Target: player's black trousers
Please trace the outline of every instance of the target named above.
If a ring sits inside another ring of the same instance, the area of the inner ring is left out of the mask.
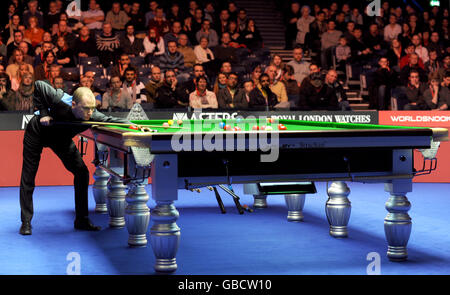
[[[84,163],[80,154],[73,141],[69,141],[65,140],[61,141],[57,138],[47,141],[45,140],[31,128],[31,121],[25,133],[23,143],[23,161],[20,188],[20,195],[21,217],[22,222],[30,222],[33,216],[33,194],[35,186],[35,179],[38,169],[42,151],[44,147],[49,147],[61,160],[67,170],[71,172],[74,176],[75,208],[76,218],[86,218],[88,215],[88,199],[89,171]]]

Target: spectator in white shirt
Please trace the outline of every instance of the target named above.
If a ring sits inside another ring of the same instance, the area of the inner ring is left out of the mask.
[[[196,57],[196,63],[203,64],[203,63],[207,63],[215,59],[213,52],[208,48],[208,38],[204,37],[201,37],[199,45],[195,46],[194,51],[194,53]]]
[[[402,29],[400,25],[397,22],[397,18],[395,15],[391,14],[389,18],[389,24],[385,26],[384,31],[384,40],[389,43],[393,40],[398,38],[396,37],[402,33]]]
[[[218,108],[218,102],[215,93],[211,91],[207,90],[207,81],[205,76],[200,76],[195,79],[196,88],[189,96],[189,106],[192,108]]]
[[[89,9],[86,11],[82,12],[81,19],[84,24],[87,25],[88,28],[92,30],[93,29],[100,30],[102,29],[102,25],[105,18],[104,12],[102,11],[96,1],[97,0],[90,0],[89,3]]]
[[[412,42],[415,46],[415,52],[423,62],[424,64],[429,61],[429,56],[427,48],[426,49],[423,45],[422,47],[422,41],[421,37],[417,34],[412,36]]]

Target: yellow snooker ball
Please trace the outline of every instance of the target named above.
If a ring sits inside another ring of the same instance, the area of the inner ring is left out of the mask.
[[[169,127],[170,125],[171,127],[174,123],[174,121],[172,120],[168,120]]]

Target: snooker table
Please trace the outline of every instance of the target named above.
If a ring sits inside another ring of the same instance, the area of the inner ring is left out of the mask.
[[[339,238],[346,237],[351,208],[348,196],[350,192],[345,182],[383,182],[389,195],[386,207],[388,213],[384,221],[388,258],[393,261],[407,260],[407,244],[410,236],[412,223],[408,212],[411,206],[405,194],[412,191],[412,178],[419,173],[430,172],[436,167],[418,171],[414,170],[414,149],[437,150],[440,141],[448,141],[448,130],[441,128],[423,128],[361,124],[313,122],[289,120],[277,120],[262,117],[228,120],[186,120],[180,121],[150,120],[130,121],[140,127],[136,130],[123,126],[94,126],[81,135],[95,141],[97,171],[94,175],[94,195],[97,204],[96,211],[110,213],[110,227],[127,227],[129,234],[128,245],[138,247],[147,245],[146,231],[151,220],[150,240],[156,259],[155,270],[159,272],[172,272],[177,269],[176,256],[180,241],[180,229],[176,224],[179,214],[174,204],[178,189],[194,189],[221,184],[241,183],[246,185],[271,182],[276,183],[306,181],[330,181],[326,210],[331,236]],[[288,192],[285,196],[289,211],[302,210],[305,194]],[[152,183],[150,193],[157,204],[150,214],[147,204],[149,198],[145,189],[150,175]],[[432,155],[427,160],[432,162],[436,160]],[[124,192],[128,185],[128,193]]]

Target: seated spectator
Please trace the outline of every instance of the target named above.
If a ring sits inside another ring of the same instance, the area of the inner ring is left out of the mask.
[[[218,91],[217,99],[219,108],[224,109],[245,109],[248,107],[248,103],[245,98],[244,91],[238,87],[238,75],[235,73],[230,73],[227,78],[226,87]]]
[[[199,43],[200,43],[200,39],[204,37],[208,39],[208,47],[212,48],[213,47],[217,46],[219,43],[218,36],[214,29],[211,29],[211,21],[204,19],[200,30],[196,32],[196,38],[198,42]]]
[[[137,80],[137,72],[135,68],[131,66],[130,66],[125,69],[125,73],[123,79],[124,79],[122,88],[127,91],[130,95],[131,96],[131,100],[133,103],[138,103],[143,104],[141,103],[149,102],[146,91],[145,92],[146,87],[142,82],[138,81]]]
[[[83,26],[79,31],[79,36],[74,42],[74,54],[78,57],[92,57],[97,56],[97,48],[96,41],[91,35],[90,30],[87,26]]]
[[[323,33],[326,31],[327,27],[325,19],[325,13],[321,10],[316,16],[314,21],[310,24],[309,28],[309,32],[305,36],[305,44],[311,51],[318,52],[320,51],[321,43],[320,41]]]
[[[444,87],[440,85],[441,81],[440,80],[439,74],[435,72],[430,74],[429,81],[429,87],[425,90],[423,94],[423,98],[430,110],[448,110],[450,103],[450,93],[448,87]]]
[[[174,21],[172,24],[170,32],[166,33],[163,38],[164,38],[166,48],[169,41],[174,41],[178,43],[179,43],[178,40],[183,33],[182,30],[181,22],[179,21]],[[187,40],[187,35],[186,38]]]
[[[45,59],[44,58],[44,53],[47,51],[52,51],[54,50],[54,46],[52,42],[51,42],[46,41],[42,43],[40,52],[34,57],[34,64],[33,62],[34,67],[35,67],[43,63]]]
[[[74,51],[68,45],[64,37],[59,37],[57,41],[57,46],[56,46],[58,50],[56,53],[56,57],[57,61],[56,62],[64,67],[75,67],[74,55]]]
[[[14,50],[14,49],[19,48],[20,43],[24,41],[24,35],[22,31],[18,30],[15,30],[13,34],[13,41],[7,45],[7,58],[9,58],[12,54]],[[31,46],[30,44],[29,46]]]
[[[120,57],[117,64],[113,66],[110,73],[111,77],[114,76],[124,77],[125,71],[130,65],[130,59],[127,53],[122,53],[120,56]]]
[[[89,8],[87,11],[83,11],[81,14],[81,21],[91,30],[101,30],[105,17],[104,13],[100,8],[96,1],[97,0],[90,0],[89,3]]]
[[[220,68],[220,72],[223,73],[228,74],[232,72],[232,66],[230,62],[226,61],[224,62],[223,62]]]
[[[267,66],[265,72],[269,76],[270,80],[270,88],[273,93],[277,96],[277,101],[280,103],[284,103],[285,105],[288,101],[288,99],[286,89],[283,83],[275,80],[276,71],[276,67],[271,65]]]
[[[9,77],[6,73],[2,72],[0,74],[0,111],[7,111],[8,109],[8,105],[5,103],[6,99],[7,96],[11,88],[10,78]]]
[[[143,54],[140,54],[146,59],[147,63],[154,63],[159,57],[165,53],[165,49],[164,40],[158,33],[157,29],[152,27],[148,30],[148,35],[144,38],[143,42],[144,50]]]
[[[400,26],[402,27],[402,32],[397,37],[398,40],[402,43],[402,47],[405,48],[412,42],[411,37],[412,39],[411,30],[411,29],[408,23],[404,23]]]
[[[31,45],[34,49],[42,40],[44,31],[40,26],[39,28],[38,18],[35,16],[30,16],[29,21],[29,25],[27,30],[25,30],[24,37],[29,40],[31,41]]]
[[[289,65],[285,65],[283,69],[283,74],[281,80],[281,81],[284,85],[286,89],[287,94],[291,107],[296,107],[297,102],[300,88],[294,76],[294,71],[293,67]]]
[[[50,65],[54,64],[56,59],[56,57],[53,51],[49,50],[49,51],[44,52],[44,62],[36,67],[35,70],[35,80],[44,80],[48,79],[50,71]]]
[[[228,23],[230,19],[230,15],[227,9],[222,9],[220,12],[219,16],[219,20],[214,23],[215,25],[215,30],[219,36],[219,37],[222,36],[223,33],[227,31]]]
[[[227,32],[229,33],[230,37],[230,46],[236,48],[240,47],[241,42],[242,40],[240,32],[237,25],[236,21],[232,20],[230,20],[228,24],[228,27]]]
[[[274,54],[269,64],[270,65],[275,67],[276,68],[274,81],[280,81],[282,77],[284,65],[283,61],[281,56],[277,54]]]
[[[9,89],[12,91],[17,91],[19,87],[22,80],[23,74],[26,72],[32,72],[33,69],[29,64],[21,63],[18,68],[15,76],[9,79],[10,81],[10,85]]]
[[[198,44],[198,41],[196,39],[196,35],[197,31],[194,31],[194,30],[192,26],[192,17],[188,16],[190,17],[186,17],[183,22],[183,31],[187,36],[189,40],[189,44],[196,45]]]
[[[243,82],[243,84],[244,96],[247,102],[248,105],[250,101],[250,95],[255,88],[255,86],[253,80],[249,79],[248,79]]]
[[[34,58],[28,54],[29,52],[29,46],[27,42],[23,41],[19,44],[18,48],[22,51],[24,58],[24,62],[28,64],[33,65],[34,63]],[[12,63],[13,63],[13,56],[11,56],[8,61],[8,65]]]
[[[23,16],[23,23],[28,26],[29,24],[29,20],[31,17],[35,17],[37,21],[37,26],[41,28],[44,26],[44,21],[43,14],[39,9],[39,5],[38,0],[32,0],[27,2],[28,9],[24,11]]]
[[[411,70],[417,70],[419,73],[421,83],[422,82],[427,82],[427,76],[425,70],[419,66],[419,58],[417,54],[413,53],[411,53],[409,59],[409,63],[405,66],[402,69],[400,73],[400,82],[405,86],[408,82],[408,78]]]
[[[201,29],[203,21],[203,13],[202,9],[198,7],[199,8],[196,8],[191,20],[191,27],[194,34],[196,34]],[[194,43],[191,44],[197,44],[197,40],[196,39]]]
[[[129,109],[133,106],[133,102],[131,97],[128,91],[122,89],[122,82],[120,77],[113,75],[110,80],[110,84],[111,86],[109,90],[103,94],[102,101],[101,109],[107,110],[110,109],[112,110],[117,109]]]
[[[196,46],[195,45],[194,51],[196,58],[196,63],[201,64],[203,65],[205,69],[208,73],[209,74],[216,71],[215,55],[213,53],[208,47],[208,38],[204,37],[200,39],[200,44]]]
[[[9,64],[6,68],[5,72],[9,75],[11,81],[16,78],[17,78],[17,72],[20,66],[20,65],[24,64],[32,74],[34,72],[33,68],[30,64],[26,64],[24,61],[24,56],[22,51],[18,48],[16,48],[15,50],[14,48],[12,55],[13,59],[13,63]]]
[[[184,14],[180,9],[179,3],[173,2],[167,15],[166,18],[169,22],[173,24],[176,22],[182,23],[184,18]]]
[[[364,43],[368,46],[375,55],[376,56],[384,56],[386,53],[386,43],[383,38],[379,31],[378,26],[378,25],[374,23],[369,26],[369,30],[364,39]]]
[[[443,66],[442,68],[438,70],[439,75],[441,80],[443,80],[447,71],[450,70],[450,53],[447,53],[443,60]]]
[[[448,90],[450,87],[450,70],[447,70],[444,75],[443,78],[443,82],[441,84],[442,87],[446,87]]]
[[[120,39],[120,48],[122,52],[127,54],[131,57],[135,57],[139,56],[144,52],[143,39],[136,37],[134,27],[132,23],[127,23],[126,28],[126,34],[122,37]]]
[[[296,2],[291,3],[290,19],[288,25],[293,34],[295,38],[295,43],[303,47],[305,43],[305,37],[307,33],[309,33],[310,24],[315,20],[315,17],[310,15],[311,11],[309,6],[303,5],[299,11],[300,5]],[[286,43],[286,49],[292,50],[292,42],[288,42],[290,43]]]
[[[215,94],[207,89],[207,82],[206,77],[200,76],[195,79],[196,88],[189,96],[189,106],[194,109],[209,108],[213,108],[218,109],[218,102]]]
[[[240,8],[238,12],[238,16],[236,20],[238,27],[238,31],[241,32],[245,31],[248,25],[249,18],[248,18],[246,9],[244,8]],[[215,10],[214,9],[214,8],[211,9]],[[205,16],[206,18],[206,13]],[[212,7],[212,3],[211,6]]]
[[[140,1],[136,0],[132,2],[131,9],[129,13],[127,13],[130,18],[129,24],[130,22],[134,27],[137,32],[144,31],[146,30],[145,21],[145,16],[144,12],[142,12],[140,5]]]
[[[386,56],[392,69],[397,72],[400,72],[400,63],[401,59],[405,54],[405,53],[402,49],[402,45],[400,41],[397,39],[393,39],[391,43],[391,45],[387,52]]]
[[[373,57],[373,53],[371,49],[365,44],[363,39],[362,36],[362,30],[359,28],[355,28],[354,31],[354,37],[352,41],[349,46],[352,49],[351,54],[352,58],[352,62],[355,63],[362,65],[363,64],[367,64]]]
[[[155,66],[151,68],[151,74],[149,82],[145,85],[145,87],[147,94],[147,102],[155,103],[156,92],[158,88],[162,85],[163,82],[161,78],[161,70],[159,67]]]
[[[158,7],[157,9],[156,7],[156,13],[154,18],[150,20],[149,19],[148,26],[150,28],[156,28],[158,36],[162,36],[170,31],[170,23],[165,19],[163,9],[162,7]]]
[[[58,9],[56,1],[50,1],[49,5],[49,9],[47,14],[44,19],[44,26],[43,28],[47,31],[48,31],[52,28],[54,24],[57,24],[60,18],[60,11],[58,11]]]
[[[348,23],[347,21],[346,29],[344,33],[343,32],[343,36],[347,39],[349,45],[350,44],[351,44],[354,38],[354,30],[356,27],[354,22],[349,21]]]
[[[444,48],[440,40],[439,33],[440,32],[432,32],[430,36],[430,41],[428,45],[427,46],[428,51],[430,51],[434,49],[437,53],[438,54],[438,58],[442,58],[444,56],[445,52]]]
[[[95,97],[96,103],[96,108],[100,108],[102,103],[102,97],[100,93],[96,91],[93,87],[93,79],[90,78],[84,75],[80,76],[80,81],[79,86],[82,87],[86,87],[90,89],[93,93]]]
[[[236,52],[236,48],[230,46],[231,40],[230,35],[227,31],[222,34],[221,40],[221,44],[215,47],[214,50],[214,55],[215,57],[219,62],[228,61],[234,64],[238,62]]]
[[[300,47],[296,47],[293,51],[293,60],[289,61],[288,65],[292,66],[294,70],[294,76],[299,86],[300,86],[304,78],[308,76],[310,74],[309,67],[310,63],[306,61],[303,60],[303,49]]]
[[[259,85],[260,77],[262,74],[262,69],[261,65],[257,65],[252,71],[250,75],[252,80],[255,87],[258,87]]]
[[[110,23],[105,22],[103,25],[103,29],[101,34],[96,36],[97,54],[103,67],[107,68],[109,66],[114,63],[120,51],[120,40],[118,35],[112,32],[112,27]]]
[[[329,20],[327,24],[327,31],[322,34],[321,39],[321,58],[322,68],[326,70],[328,69],[329,61],[333,52],[332,52],[335,47],[339,44],[339,39],[343,32],[335,30],[335,23],[333,20]]]
[[[202,64],[195,64],[193,68],[193,77],[186,82],[182,85],[183,93],[183,101],[187,101],[189,100],[189,96],[191,92],[195,91],[196,87],[196,78],[203,76],[206,78],[207,84],[207,89],[211,89],[210,83],[205,73],[205,70]]]
[[[149,11],[145,13],[145,26],[148,27],[149,25],[149,21],[154,18],[155,18],[156,14],[156,10],[159,6],[157,1],[151,0],[153,1],[149,1]],[[165,15],[164,16],[165,18]]]
[[[428,51],[426,47],[422,46],[422,39],[419,35],[415,34],[417,35],[413,35],[412,40],[413,45],[414,43],[415,48],[415,52],[419,57],[422,61],[424,63],[425,63],[429,60]]]
[[[52,40],[53,44],[57,44],[57,39],[62,36],[65,37],[67,44],[68,42],[69,47],[73,48],[75,43],[76,37],[72,32],[71,33],[67,24],[67,21],[63,20],[60,20],[57,27],[56,26],[56,31],[53,31]]]
[[[184,64],[185,68],[192,68],[196,62],[196,57],[195,53],[193,49],[187,45],[188,41],[188,38],[186,34],[180,34],[178,40],[178,46],[177,50],[184,56]]]
[[[188,100],[182,101],[183,94],[182,93],[183,89],[178,82],[175,72],[172,70],[166,70],[164,77],[164,82],[156,90],[155,100],[154,107],[157,108],[174,108],[187,107],[188,105]]]
[[[387,58],[383,57],[378,60],[379,67],[374,74],[374,80],[372,84],[369,89],[369,99],[370,103],[369,108],[374,109],[381,110],[385,110],[389,109],[391,96],[391,91],[395,87],[397,83],[396,74],[389,66],[389,62]]]
[[[326,85],[322,80],[320,73],[313,73],[310,77],[309,81],[303,85],[300,89],[299,98],[299,108],[303,110],[339,110],[338,100],[335,93],[333,89]]]
[[[432,48],[428,53],[429,54],[429,58],[427,62],[425,62],[424,66],[426,71],[428,75],[433,72],[439,72],[439,71],[443,66],[441,61],[439,60],[438,59],[438,54],[436,50],[437,49]]]
[[[248,105],[249,109],[262,109],[260,108],[273,109],[278,103],[277,96],[271,91],[270,86],[270,79],[267,74],[263,73],[259,78],[259,82],[257,86],[248,94],[249,98]]]
[[[259,30],[257,29],[255,25],[255,21],[253,19],[249,19],[246,26],[245,30],[241,31],[241,43],[245,45],[246,47],[252,51],[256,51],[257,49],[261,48],[263,44],[263,40]]]
[[[336,66],[342,70],[343,68],[345,73],[345,65],[349,62],[352,55],[352,50],[351,52],[350,46],[347,45],[347,39],[343,36],[342,35],[339,39],[339,44],[336,48]]]
[[[411,54],[414,54],[415,52],[415,48],[414,44],[410,43],[405,49],[405,54],[400,60],[400,69],[402,69],[409,63]],[[419,66],[423,69],[424,69],[424,65],[422,60],[419,57],[419,62],[418,60]]]
[[[26,111],[30,113],[34,110],[33,100],[34,86],[33,74],[30,72],[25,72],[22,76],[19,87],[16,91],[9,91],[4,102],[8,110],[21,111]]]
[[[68,90],[64,83],[64,79],[60,76],[58,76],[54,78],[52,85],[55,89],[61,89],[64,91],[62,92],[68,93]]]
[[[397,22],[397,18],[395,15],[391,14],[389,17],[389,24],[385,26],[384,31],[384,39],[385,41],[390,43],[393,39],[397,39],[397,38],[402,32],[402,28]]]
[[[406,103],[403,108],[405,110],[421,110],[428,109],[425,101],[423,96],[424,92],[427,88],[426,83],[420,82],[419,77],[419,73],[415,70],[411,70],[409,77],[409,81],[406,86],[405,91]]]
[[[111,10],[106,14],[106,22],[112,23],[111,24],[113,29],[116,30],[124,30],[125,26],[128,22],[130,18],[128,16],[122,9],[121,11],[120,2],[116,1],[117,2],[113,2]]]
[[[170,41],[167,50],[164,54],[159,57],[159,66],[162,71],[173,70],[177,76],[180,83],[186,82],[189,78],[189,74],[186,71],[184,64],[184,57],[181,53],[177,51],[177,42],[173,41]]]
[[[213,87],[213,91],[216,95],[216,98],[218,95],[220,90],[221,90],[227,87],[227,76],[225,73],[219,72],[217,76],[216,80]]]
[[[339,106],[339,110],[346,111],[350,111],[352,110],[348,101],[347,98],[346,92],[343,87],[341,83],[337,80],[338,76],[336,71],[332,69],[327,72],[324,83],[329,87],[335,92]]]

